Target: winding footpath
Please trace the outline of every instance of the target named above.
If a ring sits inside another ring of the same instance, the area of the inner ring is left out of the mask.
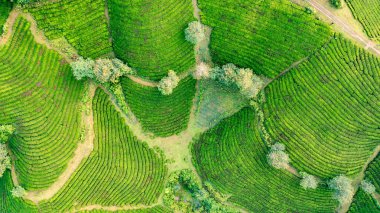
[[[28,191],[24,198],[32,201],[35,203],[39,203],[40,201],[49,199],[53,197],[64,185],[70,178],[73,174],[79,167],[82,161],[90,155],[93,150],[94,136],[93,122],[92,103],[93,98],[95,94],[96,87],[94,83],[90,83],[89,88],[89,98],[86,104],[86,108],[88,108],[90,113],[86,113],[85,110],[82,113],[82,127],[86,129],[85,137],[83,142],[79,143],[74,153],[73,157],[68,164],[66,169],[50,187],[44,190],[34,191]]]

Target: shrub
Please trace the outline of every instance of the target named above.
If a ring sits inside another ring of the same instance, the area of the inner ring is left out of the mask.
[[[329,182],[329,186],[330,188],[335,190],[334,198],[338,200],[341,205],[347,204],[347,203],[351,202],[351,200],[354,194],[354,188],[351,183],[352,183],[350,179],[343,175],[341,175],[336,177]]]
[[[300,183],[300,184],[304,189],[308,189],[308,188],[312,189],[316,189],[318,186],[319,180],[314,176],[304,172],[301,173],[302,179]]]
[[[73,70],[73,73],[77,80],[81,80],[81,79],[86,77],[97,80],[101,83],[111,82],[113,83],[117,83],[120,77],[128,74],[132,74],[133,72],[131,68],[118,59],[98,59],[94,61],[90,59],[83,59],[81,56],[77,61],[70,63]]]
[[[6,169],[10,169],[11,167],[10,158],[5,144],[0,143],[0,178],[2,177]]]
[[[205,63],[201,62],[203,63],[201,63],[196,66],[196,69],[194,73],[193,72],[193,77],[198,80],[202,79],[206,79],[210,77],[210,66]]]
[[[80,58],[76,61],[75,61],[70,64],[72,68],[74,77],[78,80],[80,80],[86,77],[91,78],[95,78],[95,76],[93,70],[95,64],[93,60],[89,59],[85,59],[81,57],[78,57]]]
[[[20,186],[17,186],[13,188],[11,192],[13,197],[20,198],[18,197],[23,197],[26,193],[25,189],[24,188]]]
[[[164,95],[168,95],[172,94],[174,88],[176,88],[180,80],[179,78],[173,70],[170,70],[167,77],[162,78],[158,85],[158,90]]]
[[[370,181],[366,180],[362,180],[360,185],[363,190],[364,191],[369,194],[371,194],[375,193],[376,188],[375,187]]]
[[[186,40],[192,43],[192,44],[196,44],[204,39],[205,39],[205,28],[203,24],[198,21],[194,21],[188,24],[188,28],[185,29],[185,36]]]
[[[239,68],[232,64],[225,64],[222,68],[216,67],[212,69],[210,74],[211,78],[220,82],[228,86],[232,86],[238,88],[242,94],[248,98],[253,98],[257,96],[259,92],[264,86],[264,80],[253,72],[251,69],[245,68]]]
[[[285,151],[285,147],[284,145],[280,143],[277,143],[273,145],[272,144],[270,152],[268,155],[268,160],[271,166],[272,165],[274,168],[279,169],[284,169],[288,167],[289,165],[290,160],[288,155]]]
[[[341,8],[342,7],[342,3],[341,0],[330,0],[331,5],[335,7],[336,8]]]
[[[0,143],[4,143],[8,141],[10,135],[12,135],[14,133],[15,129],[12,125],[0,125]]]

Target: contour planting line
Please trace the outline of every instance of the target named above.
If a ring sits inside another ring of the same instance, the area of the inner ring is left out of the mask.
[[[354,186],[354,191],[353,196],[357,193],[359,187],[361,182],[365,177],[365,173],[370,163],[376,158],[380,151],[380,145],[378,145],[368,159],[364,165],[361,171],[358,175],[352,182],[353,188]],[[339,206],[337,210],[338,213],[344,213],[348,211],[354,198],[352,197],[350,201],[346,204],[342,206]],[[376,197],[376,194],[372,196],[378,201],[379,201],[378,197]]]
[[[89,82],[88,100],[85,104],[87,109],[89,109],[89,113],[84,110],[83,109],[81,117],[82,126],[86,129],[84,138],[83,142],[79,143],[74,153],[74,155],[67,165],[67,168],[49,188],[42,190],[32,191],[28,191],[24,197],[24,198],[32,201],[36,204],[43,200],[46,200],[51,198],[67,183],[70,178],[79,167],[84,159],[85,159],[90,155],[93,150],[94,136],[92,101],[97,87],[93,82]]]

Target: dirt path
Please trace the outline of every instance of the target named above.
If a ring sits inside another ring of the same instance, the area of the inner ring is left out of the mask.
[[[200,9],[198,8],[198,4],[197,0],[192,0],[193,8],[194,17],[200,22],[201,21],[200,14]]]
[[[376,147],[373,152],[364,165],[361,171],[357,177],[352,181],[352,185],[354,186],[355,192],[353,196],[355,195],[359,187],[361,182],[364,178],[365,176],[365,172],[367,169],[370,163],[376,158],[380,151],[380,145]],[[351,206],[352,200],[351,198],[351,202],[350,202],[343,206],[338,207],[337,212],[340,213],[344,213],[348,211],[350,206]]]
[[[96,86],[92,83],[90,83],[89,88],[89,101],[85,104],[90,108],[90,113],[86,114],[85,112],[82,112],[82,125],[87,129],[85,138],[83,142],[79,144],[74,153],[73,157],[68,164],[66,169],[52,185],[48,188],[44,190],[34,191],[28,191],[24,198],[32,201],[35,203],[41,202],[40,201],[52,198],[64,185],[69,179],[72,175],[79,167],[82,161],[90,155],[93,149],[94,133],[93,124],[92,101],[95,94]]]
[[[351,12],[339,13],[339,10],[332,8],[326,0],[290,0],[293,2],[299,4],[303,6],[305,2],[313,8],[319,13],[317,14],[322,14],[325,21],[329,21],[333,23],[337,28],[340,31],[345,35],[354,40],[358,44],[369,51],[370,51],[380,57],[380,50],[375,42],[369,39],[367,35],[359,28],[357,22],[354,18]],[[348,9],[347,7],[344,8]],[[339,9],[342,10],[344,9]]]

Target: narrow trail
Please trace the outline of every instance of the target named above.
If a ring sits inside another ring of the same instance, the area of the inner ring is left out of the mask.
[[[372,41],[366,34],[357,27],[352,27],[353,23],[358,23],[351,14],[351,18],[346,16],[338,16],[336,10],[327,4],[325,0],[290,0],[293,2],[302,6],[306,3],[314,8],[318,13],[323,15],[325,20],[330,21],[335,24],[342,33],[352,39],[358,44],[367,50],[373,53],[378,56],[380,56],[380,50],[377,46],[376,42]]]
[[[89,88],[89,101],[85,104],[90,108],[90,113],[86,114],[86,112],[82,111],[82,126],[86,128],[86,134],[83,142],[78,144],[78,146],[75,151],[73,157],[68,164],[66,169],[52,185],[48,188],[44,190],[32,191],[28,191],[24,198],[32,201],[35,203],[39,203],[40,201],[52,198],[64,185],[79,167],[82,161],[90,155],[93,150],[94,135],[93,122],[92,104],[92,100],[95,94],[96,87],[94,83],[90,83]]]
[[[367,169],[370,163],[376,158],[380,151],[380,145],[378,145],[368,159],[364,165],[361,171],[358,175],[352,182],[352,184],[355,190],[353,194],[353,196],[356,194],[361,182],[364,178],[365,176],[365,172]],[[350,202],[342,206],[339,206],[337,210],[338,213],[344,213],[348,211],[351,204],[353,200],[352,197]]]

